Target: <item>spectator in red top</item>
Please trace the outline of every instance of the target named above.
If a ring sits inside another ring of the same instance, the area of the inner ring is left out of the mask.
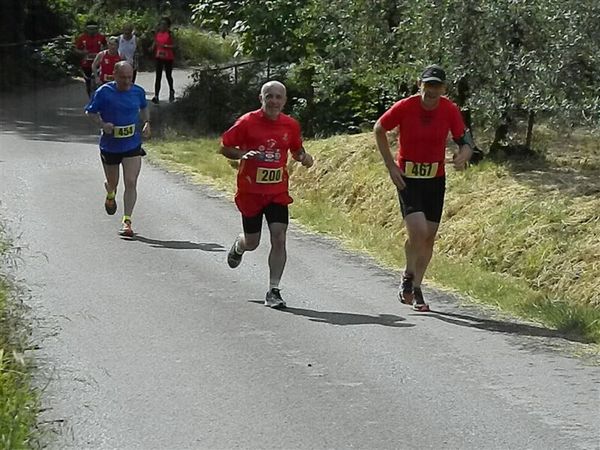
[[[107,43],[105,36],[98,32],[98,26],[97,22],[91,20],[86,23],[85,32],[76,39],[75,46],[75,53],[81,57],[80,66],[84,76],[88,97],[90,97],[94,89],[93,83],[94,79],[92,71],[92,64],[99,52],[106,47]]]
[[[113,75],[115,64],[123,59],[118,52],[119,41],[118,38],[113,36],[108,39],[108,49],[98,53],[92,64],[92,72],[95,77],[96,85],[100,85],[115,80]]]
[[[270,234],[271,248],[269,256],[270,282],[264,305],[274,308],[284,308],[286,304],[281,297],[279,286],[286,262],[286,233],[289,220],[288,205],[293,201],[288,192],[288,176],[287,169],[288,153],[305,167],[312,167],[313,157],[303,149],[300,125],[296,120],[282,113],[287,98],[285,85],[276,81],[269,81],[262,86],[259,98],[262,105],[260,109],[248,113],[239,118],[235,124],[223,134],[221,152],[226,158],[241,160],[238,171],[235,202],[242,216],[243,233],[237,237],[228,254],[227,260],[230,267],[235,268],[241,263],[243,252],[255,250],[260,243],[263,215],[266,217]]]
[[[159,30],[155,35],[151,50],[155,58],[156,63],[155,70],[155,83],[154,96],[151,101],[155,104],[159,104],[159,94],[161,86],[163,67],[166,76],[170,91],[169,96],[169,102],[173,102],[175,98],[175,93],[173,83],[172,73],[174,58],[174,46],[173,36],[170,30],[171,20],[167,17],[163,17],[159,24]]]
[[[403,303],[412,304],[415,311],[430,311],[421,291],[421,284],[432,256],[434,243],[442,214],[445,191],[445,153],[447,137],[450,132],[459,148],[454,155],[453,163],[456,170],[463,170],[472,155],[473,143],[469,132],[465,127],[459,108],[444,95],[446,91],[446,74],[440,66],[432,65],[424,70],[419,81],[420,93],[397,102],[379,118],[374,127],[376,142],[392,180],[398,191],[401,209],[408,235],[405,245],[406,267],[398,295],[399,300]],[[397,127],[399,132],[397,157],[395,162],[392,156],[386,133]]]

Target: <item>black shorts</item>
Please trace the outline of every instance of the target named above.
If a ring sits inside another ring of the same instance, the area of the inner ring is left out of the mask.
[[[403,178],[407,186],[403,190],[398,189],[401,210],[403,217],[416,212],[423,212],[427,220],[436,223],[440,223],[442,215],[445,192],[445,176],[427,179]]]
[[[252,234],[260,232],[262,228],[262,223],[263,213],[268,224],[275,223],[289,224],[289,210],[288,205],[283,205],[275,203],[269,203],[258,215],[251,217],[242,216],[243,231],[247,234]]]
[[[125,158],[139,156],[145,156],[146,153],[141,146],[133,150],[121,153],[117,153],[107,152],[101,151],[101,159],[104,164],[109,165],[117,165],[121,163],[124,157]]]

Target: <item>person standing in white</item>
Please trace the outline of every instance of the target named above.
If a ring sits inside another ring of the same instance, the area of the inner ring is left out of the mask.
[[[118,47],[118,52],[121,57],[132,65],[133,69],[133,78],[132,82],[135,83],[137,72],[138,64],[137,57],[138,59],[136,37],[133,31],[133,27],[129,24],[125,24],[123,28],[123,33],[119,36]]]

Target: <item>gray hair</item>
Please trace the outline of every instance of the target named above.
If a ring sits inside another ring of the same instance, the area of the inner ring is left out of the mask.
[[[260,95],[264,95],[266,91],[270,88],[274,86],[276,86],[282,89],[283,89],[284,93],[288,93],[284,84],[278,81],[272,80],[272,81],[265,82],[261,88]]]

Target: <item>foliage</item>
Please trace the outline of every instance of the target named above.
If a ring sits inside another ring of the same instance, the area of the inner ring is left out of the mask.
[[[276,62],[283,61],[294,61],[304,55],[304,46],[302,41],[297,38],[294,31],[301,28],[300,6],[308,2],[295,0],[271,0],[263,2],[257,2],[253,0],[240,0],[225,2],[218,0],[205,0],[192,7],[192,20],[198,23],[202,26],[218,32],[231,32],[239,34],[241,38],[239,52],[246,52],[251,50],[257,58],[269,58]]]
[[[74,56],[72,50],[72,42],[70,36],[61,36],[42,46],[32,49],[32,56],[29,74],[34,77],[46,80],[57,80],[77,73],[77,60]]]
[[[192,76],[193,82],[186,90],[182,98],[175,106],[172,120],[174,124],[187,123],[195,133],[216,133],[221,132],[233,124],[241,111],[247,111],[259,108],[258,95],[262,81],[260,74],[263,67],[259,64],[246,64],[236,68],[230,68],[226,70],[215,70],[208,68],[197,70]]]
[[[372,123],[384,108],[411,91],[415,80],[424,66],[434,62],[444,65],[450,76],[450,94],[463,106],[471,109],[480,126],[515,130],[527,111],[535,111],[542,118],[570,124],[596,125],[600,110],[598,87],[600,80],[600,30],[596,25],[600,4],[592,0],[579,1],[537,0],[522,2],[511,0],[432,0],[421,2],[402,0],[309,0],[299,1],[275,0],[262,3],[243,0],[224,2],[217,0],[200,0],[193,8],[195,21],[216,31],[235,34],[239,38],[240,48],[247,55],[292,63],[291,83],[304,88],[297,96],[293,109],[308,120],[322,109],[330,112],[329,120],[315,119],[316,124],[331,124],[327,130],[318,129],[308,122],[304,124],[317,133],[351,131],[365,123]],[[509,141],[515,134],[503,133],[498,137]]]
[[[231,40],[225,40],[219,35],[213,33],[205,32],[190,26],[180,27],[174,30],[174,36],[177,46],[177,58],[183,61],[187,64],[197,65],[205,63],[224,63],[232,59],[234,54],[234,47]]]
[[[34,436],[34,428],[38,406],[36,396],[30,385],[29,368],[23,356],[27,331],[22,322],[21,304],[12,295],[11,285],[6,276],[0,274],[0,420],[0,449],[20,449],[32,447],[32,440]],[[10,244],[6,241],[3,228],[0,223],[0,260],[4,259],[10,248]]]
[[[85,0],[4,0],[0,17],[0,89],[12,88],[16,85],[34,84],[44,80],[53,80],[72,74],[77,62],[72,52],[71,43],[75,36],[83,31],[86,20],[91,19],[98,21],[102,33],[106,35],[119,35],[125,22],[133,24],[140,39],[140,47],[147,58],[142,60],[142,69],[145,61],[150,59],[149,48],[153,38],[153,34],[161,16],[170,16],[174,22],[185,23],[189,22],[190,11],[185,0],[174,0],[167,2],[156,0],[99,0],[92,2]]]

